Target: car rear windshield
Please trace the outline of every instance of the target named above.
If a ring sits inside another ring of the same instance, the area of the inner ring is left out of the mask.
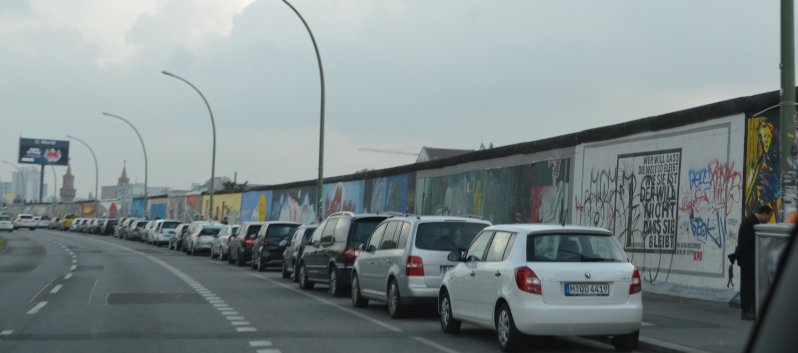
[[[141,221],[136,223],[136,227],[142,227],[146,226],[149,222],[150,221]]]
[[[34,217],[30,216],[20,215],[19,218],[22,219],[31,219]]]
[[[8,217],[0,217],[0,221],[10,221],[10,218]]]
[[[479,232],[486,228],[490,224],[470,222],[432,222],[428,223],[420,223],[417,228],[415,246],[420,249],[447,251],[460,250],[465,250]]]
[[[173,229],[178,228],[176,227],[182,223],[179,222],[163,222],[162,225],[162,229]]]
[[[200,234],[201,236],[216,235],[221,231],[221,228],[217,228],[213,227],[215,228],[202,228],[202,230]]]
[[[108,220],[107,223],[107,225],[114,225],[118,224],[118,220]]]
[[[267,230],[266,238],[283,238],[290,237],[296,230],[300,226],[296,225],[270,225]]]
[[[247,228],[247,232],[245,238],[256,238],[258,233],[262,227],[262,225],[251,225]]]
[[[349,246],[357,248],[360,245],[366,242],[370,236],[380,223],[388,217],[371,217],[369,218],[364,218],[356,219],[353,226],[354,230],[350,231],[351,235],[349,241]]]
[[[612,235],[590,234],[529,234],[527,240],[527,262],[617,262],[626,261],[624,253],[616,238]]]

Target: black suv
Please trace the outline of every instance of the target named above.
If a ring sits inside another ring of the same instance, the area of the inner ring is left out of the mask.
[[[384,220],[391,216],[386,214],[356,214],[349,212],[340,212],[332,214],[320,224],[313,234],[310,241],[306,246],[301,256],[299,266],[299,286],[303,289],[312,289],[316,282],[330,284],[329,292],[333,297],[344,295],[351,281],[351,273],[355,258],[359,252],[359,246],[366,242],[376,227]]]
[[[101,226],[99,233],[101,235],[106,236],[104,235],[114,234],[114,230],[119,221],[119,219],[107,219]]]
[[[261,272],[265,271],[269,266],[276,267],[283,267],[283,256],[286,246],[290,242],[290,238],[300,225],[300,223],[290,222],[276,222],[266,222],[259,231],[253,247],[251,263],[251,267]]]

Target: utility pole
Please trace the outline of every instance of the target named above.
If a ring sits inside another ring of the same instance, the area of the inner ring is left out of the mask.
[[[794,0],[781,0],[781,91],[780,104],[781,153],[779,167],[782,201],[782,212],[779,212],[777,221],[782,222],[788,216],[787,212],[794,212],[796,207],[796,197],[798,193],[798,185],[796,185],[796,158],[794,154],[796,129],[795,118],[796,108],[794,103],[796,99],[795,84],[795,73]]]

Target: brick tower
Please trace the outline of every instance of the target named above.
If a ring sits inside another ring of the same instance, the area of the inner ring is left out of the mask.
[[[63,177],[63,186],[60,190],[60,196],[62,201],[73,201],[77,192],[74,188],[74,177],[71,172],[71,166],[68,166],[68,169],[66,173]]]

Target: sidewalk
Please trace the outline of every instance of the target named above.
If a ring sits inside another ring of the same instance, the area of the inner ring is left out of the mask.
[[[727,303],[718,303],[643,293],[644,308],[643,325],[641,329],[641,343],[646,346],[653,345],[663,347],[670,343],[706,352],[729,353],[742,352],[754,325],[753,321],[744,321],[740,319],[740,308],[730,308]],[[657,349],[661,351],[690,351],[685,349]]]

